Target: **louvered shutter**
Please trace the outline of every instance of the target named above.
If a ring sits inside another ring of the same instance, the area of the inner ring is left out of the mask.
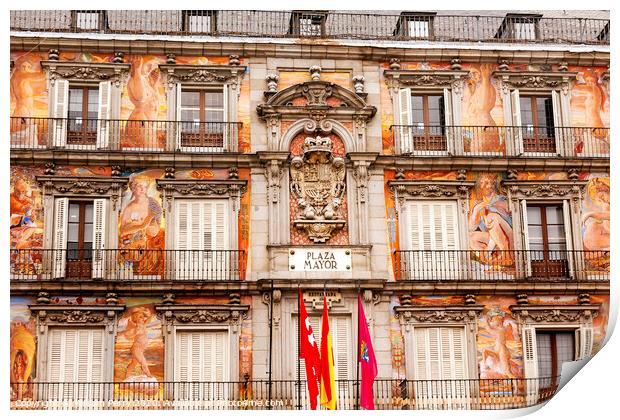
[[[573,250],[572,231],[571,219],[570,206],[570,200],[563,200],[563,210],[564,228],[566,240],[566,249],[569,275],[571,278],[575,278],[575,262]]]
[[[55,80],[54,86],[51,90],[50,100],[52,120],[50,137],[52,138],[52,145],[55,147],[65,147],[67,139],[68,100],[69,92],[69,81],[65,80]]]
[[[181,103],[182,105],[182,86],[179,82],[176,86],[175,107],[175,115],[174,122],[176,129],[174,130],[176,137],[175,141],[177,150],[182,150],[181,136],[184,124],[182,120]],[[186,124],[190,124],[188,121]]]
[[[106,246],[107,224],[107,215],[108,199],[94,199],[93,224],[93,243],[92,278],[104,278],[106,266],[106,255],[105,251]]]
[[[99,87],[97,131],[97,148],[99,149],[108,147],[110,134],[110,119],[111,97],[111,81],[104,81],[99,83]]]
[[[453,115],[453,108],[452,95],[450,89],[445,88],[443,89],[444,107],[444,122],[445,126],[443,135],[445,135],[447,146],[447,151],[452,154],[455,149],[455,131]]]
[[[223,128],[223,147],[224,151],[231,151],[236,148],[231,146],[232,142],[236,140],[236,136],[231,134],[236,134],[233,127],[230,127],[228,123],[229,119],[229,105],[228,107],[229,86],[225,84],[223,87]]]
[[[523,146],[523,129],[522,125],[520,103],[519,91],[520,90],[516,89],[512,91],[510,96],[511,100],[512,119],[511,126],[512,124],[513,140],[513,146],[517,156],[523,154],[524,151]]]
[[[558,91],[552,91],[551,93],[553,113],[554,129],[555,142],[556,146],[556,151],[558,155],[563,156],[565,153],[564,147],[565,145],[565,129],[563,125],[563,120],[562,116],[561,103]]]
[[[536,404],[538,400],[538,390],[539,386],[538,375],[538,366],[536,340],[536,332],[534,327],[530,326],[523,326],[522,331],[523,358],[524,362],[524,372],[526,380],[526,389],[527,395],[526,399],[528,404]]]
[[[53,278],[63,278],[65,275],[67,241],[68,211],[69,198],[56,198],[55,203],[54,221],[53,254],[53,259],[52,263],[53,267]]]
[[[399,130],[400,153],[409,153],[413,152],[412,131],[411,89],[409,88],[399,90],[398,100],[399,114],[398,125],[400,125]]]
[[[521,232],[523,240],[523,249],[524,255],[521,260],[525,266],[524,269],[526,277],[531,277],[532,275],[531,259],[530,244],[527,211],[527,203],[525,199],[520,200],[521,220]]]
[[[190,207],[190,202],[183,200],[177,200],[175,207],[175,219],[176,223],[175,230],[176,251],[175,252],[176,256],[175,261],[177,278],[182,278],[186,277],[190,262],[191,262],[189,237],[189,233],[191,228],[191,221],[189,217]]]

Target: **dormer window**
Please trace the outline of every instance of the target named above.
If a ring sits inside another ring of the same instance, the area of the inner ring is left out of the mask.
[[[608,21],[601,31],[597,36],[597,40],[604,43],[608,43],[610,40],[609,34],[610,30],[610,26]]]
[[[434,19],[436,14],[434,13],[410,12],[402,12],[397,24],[397,26],[394,34],[398,36],[416,39],[428,39],[432,38],[434,33],[433,28]]]
[[[521,14],[507,14],[502,23],[495,36],[498,39],[506,39],[518,41],[534,41],[540,38],[539,29],[539,22],[543,15]]]
[[[101,30],[105,29],[106,25],[106,12],[102,10],[82,10],[78,11],[72,11],[72,23],[75,29],[79,31],[84,31]]]
[[[325,24],[327,13],[318,11],[297,11],[292,13],[289,31],[290,34],[297,35],[301,37],[322,37],[325,33]]]
[[[216,26],[216,11],[210,10],[187,10],[183,12],[183,19],[182,28],[183,32],[193,33],[208,34],[215,32]]]

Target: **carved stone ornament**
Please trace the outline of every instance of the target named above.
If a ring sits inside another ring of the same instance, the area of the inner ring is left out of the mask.
[[[158,318],[162,320],[166,325],[193,324],[221,324],[238,325],[239,322],[247,318],[249,309],[249,305],[239,305],[235,304],[221,305],[186,305],[166,304],[168,305],[156,306],[155,308]]]
[[[125,310],[125,305],[112,304],[106,305],[57,305],[45,304],[43,305],[30,305],[29,308],[33,314],[39,326],[51,324],[77,324],[100,325],[106,325],[109,330],[114,327],[117,315]]]
[[[403,324],[424,323],[450,323],[452,322],[475,323],[484,307],[483,305],[468,305],[466,306],[424,307],[416,306],[396,306],[394,309],[397,317]]]
[[[505,94],[507,90],[513,89],[532,90],[554,90],[561,89],[563,93],[567,93],[571,81],[577,77],[577,72],[557,71],[510,71],[500,70],[492,72],[492,77],[496,78],[501,81],[501,87]]]
[[[41,66],[46,72],[51,85],[55,85],[55,80],[62,79],[72,81],[92,81],[96,82],[107,81],[111,81],[118,87],[128,79],[131,65],[124,63],[107,63],[87,62],[65,61],[48,60],[46,61],[41,61]]]
[[[337,291],[324,291],[309,291],[303,292],[303,298],[304,302],[310,304],[311,308],[317,310],[323,310],[324,294],[327,302],[328,309],[330,309],[335,305],[340,306],[344,303],[341,292]]]
[[[402,88],[411,87],[418,89],[433,89],[447,87],[445,88],[459,89],[462,87],[462,83],[469,75],[469,71],[457,70],[450,69],[448,70],[385,70],[384,74],[388,87],[393,91],[397,91]]]
[[[234,179],[213,181],[197,180],[193,181],[170,179],[156,179],[157,190],[163,191],[163,200],[166,204],[167,209],[171,209],[172,197],[208,197],[217,196],[221,198],[230,197],[239,198],[244,194],[247,189],[247,181]]]
[[[332,142],[330,138],[315,137],[307,137],[302,147],[303,157],[294,157],[291,162],[291,192],[297,204],[297,212],[295,216],[294,226],[306,231],[308,237],[316,243],[324,243],[332,236],[333,232],[344,227],[345,222],[340,213],[340,208],[346,190],[345,177],[346,170],[344,159],[332,155]]]
[[[509,200],[516,201],[520,199],[571,199],[576,206],[579,203],[584,193],[587,181],[566,180],[538,181],[509,181],[507,180],[502,183],[507,187]]]
[[[187,84],[229,84],[234,90],[238,90],[241,79],[246,70],[246,66],[232,65],[191,65],[169,64],[161,64],[159,67],[161,72],[166,75],[166,81],[168,88],[173,89],[178,83]]]
[[[438,198],[461,199],[465,200],[469,197],[470,191],[475,185],[475,181],[436,181],[398,180],[392,180],[388,182],[391,193],[394,197],[403,206],[404,200],[414,198]]]
[[[36,178],[44,196],[50,195],[79,196],[102,196],[111,198],[112,210],[116,210],[120,197],[127,186],[128,178],[124,177],[107,178],[101,177],[81,177],[77,178],[73,177],[39,176]]]
[[[510,310],[516,315],[520,322],[525,324],[540,323],[558,324],[567,323],[591,323],[594,318],[598,315],[599,305],[520,305],[511,305]]]

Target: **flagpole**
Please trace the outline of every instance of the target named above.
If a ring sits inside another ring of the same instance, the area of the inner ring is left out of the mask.
[[[301,291],[299,281],[298,283],[298,289],[297,293],[298,303],[298,347],[297,370],[297,409],[301,411],[301,361],[301,338],[302,340],[301,331]]]
[[[272,398],[272,354],[273,332],[273,299],[274,295],[273,286],[273,276],[271,279],[271,292],[269,310],[270,314],[269,315],[270,319],[269,324],[270,331],[269,332],[269,366],[268,389],[268,398],[269,402],[268,409],[271,410],[272,408],[271,404]]]
[[[359,282],[357,282],[358,314],[357,330],[356,361],[356,410],[359,410],[359,379],[360,357],[360,331],[359,327],[360,323],[359,302],[360,296],[360,287]]]

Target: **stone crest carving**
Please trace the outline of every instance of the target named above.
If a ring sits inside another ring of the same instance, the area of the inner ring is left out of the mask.
[[[297,203],[297,212],[295,216],[294,226],[306,231],[308,237],[316,243],[324,243],[332,236],[333,232],[344,227],[345,222],[340,213],[340,209],[346,188],[345,179],[345,164],[344,159],[332,155],[332,143],[331,139],[318,136],[314,138],[307,136],[302,147],[303,156],[294,157],[291,162],[291,191]]]

